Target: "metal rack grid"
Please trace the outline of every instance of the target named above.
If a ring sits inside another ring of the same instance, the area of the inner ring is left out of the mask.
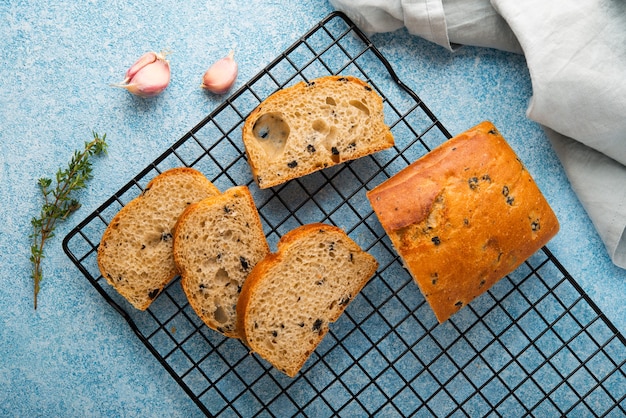
[[[139,338],[206,415],[241,416],[467,416],[506,415],[557,416],[566,415],[623,416],[626,412],[626,339],[612,325],[546,247],[441,326],[404,268],[368,204],[364,193],[450,137],[448,132],[417,96],[399,80],[383,56],[346,16],[336,11],[320,22],[70,232],[63,242],[64,251],[110,305],[122,315]],[[380,262],[379,270],[328,333],[296,378],[290,379],[247,350],[240,341],[223,337],[202,324],[189,305],[176,278],[144,313],[134,309],[113,290],[100,275],[96,262],[97,246],[107,224],[122,206],[137,196],[151,179],[166,169],[185,165],[199,169],[222,190],[243,183],[251,188],[271,249],[284,233],[304,223],[325,222],[339,226]],[[305,176],[269,190],[259,190],[253,183],[241,139],[241,128],[247,115],[266,97],[280,88],[328,74],[351,74],[367,80],[384,99],[386,121],[397,139],[395,148]]]

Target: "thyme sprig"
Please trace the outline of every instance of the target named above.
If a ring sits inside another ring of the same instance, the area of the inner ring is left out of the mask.
[[[30,236],[32,240],[30,260],[33,266],[32,275],[34,282],[34,308],[37,309],[37,299],[43,277],[41,262],[44,257],[44,246],[48,239],[54,237],[54,233],[57,222],[65,220],[72,213],[79,209],[81,205],[72,195],[77,191],[86,187],[86,182],[92,178],[92,169],[90,157],[105,154],[107,149],[106,134],[99,138],[97,133],[93,132],[94,139],[86,143],[83,151],[75,151],[66,169],[57,171],[54,186],[51,178],[43,177],[38,180],[38,186],[43,196],[43,203],[39,217],[33,217],[31,221],[34,230]]]

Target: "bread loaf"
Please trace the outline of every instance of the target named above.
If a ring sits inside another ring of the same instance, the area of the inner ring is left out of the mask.
[[[175,261],[181,272],[181,284],[191,306],[201,319],[211,328],[229,337],[238,337],[236,326],[236,306],[243,283],[254,266],[270,252],[254,201],[247,187],[237,186],[226,191],[221,195],[206,198],[189,206],[180,217],[175,230],[173,251]]]
[[[394,144],[393,135],[384,121],[382,98],[365,82],[355,77],[347,76],[326,76],[307,83],[302,82],[274,93],[259,105],[246,119],[243,129],[243,140],[253,176],[260,188],[268,188],[327,167],[358,158],[390,147]]]
[[[446,321],[449,317],[515,269],[525,260],[548,242],[559,230],[558,220],[528,171],[491,122],[484,122],[449,140],[366,194],[380,222],[440,322]]]
[[[172,250],[172,241],[175,225],[180,215],[187,206],[206,197],[218,195],[219,191],[203,174],[192,168],[181,167],[165,171],[148,183],[142,194],[125,205],[113,218],[104,232],[98,247],[97,261],[101,274],[111,286],[138,309],[145,310],[169,282],[179,273],[174,261]]]
[[[244,284],[237,306],[239,328],[242,338],[251,349],[287,375],[292,377],[296,375],[327,332],[329,323],[338,319],[349,303],[359,292],[376,271],[378,264],[372,256],[365,252],[338,227],[316,223],[297,228],[284,235],[279,242],[277,252],[269,255],[257,264]]]

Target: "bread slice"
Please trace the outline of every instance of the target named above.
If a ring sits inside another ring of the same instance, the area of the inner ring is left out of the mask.
[[[378,264],[374,257],[365,252],[338,227],[317,223],[296,228],[279,239],[277,252],[269,255],[257,264],[244,284],[237,306],[238,327],[243,339],[251,349],[290,377],[294,377],[328,331],[329,323],[338,319],[349,303],[360,291],[376,271]]]
[[[384,119],[382,98],[365,82],[353,76],[326,76],[307,83],[302,82],[274,93],[259,105],[247,118],[243,127],[243,140],[253,176],[260,188],[268,188],[327,167],[358,158],[394,146],[394,138]]]
[[[162,173],[149,182],[142,194],[125,205],[113,218],[103,234],[98,249],[97,261],[101,274],[111,286],[139,310],[145,310],[163,289],[178,273],[173,257],[172,242],[174,228],[179,216],[187,206],[194,202],[210,196],[218,195],[220,191],[200,172],[192,168],[182,167],[168,170]]]
[[[549,241],[558,231],[560,223],[526,168],[492,123],[484,122],[446,142],[366,194],[381,224],[433,310],[439,322],[443,322],[512,271]]]
[[[174,235],[174,259],[181,272],[181,284],[192,308],[209,327],[229,337],[238,337],[236,314],[236,306],[242,286],[254,266],[270,252],[254,201],[246,185],[227,189],[222,195],[207,198],[188,207],[180,217]]]

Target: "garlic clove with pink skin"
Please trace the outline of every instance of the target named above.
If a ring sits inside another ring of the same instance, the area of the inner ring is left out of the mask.
[[[150,97],[158,95],[169,85],[171,73],[169,63],[166,59],[164,53],[147,52],[140,57],[126,72],[126,79],[121,83],[114,86],[124,88],[133,94],[142,97]]]
[[[238,74],[238,66],[234,58],[234,52],[232,51],[225,57],[220,59],[210,66],[208,70],[204,73],[202,81],[201,88],[205,89],[216,94],[224,94],[233,86]]]

